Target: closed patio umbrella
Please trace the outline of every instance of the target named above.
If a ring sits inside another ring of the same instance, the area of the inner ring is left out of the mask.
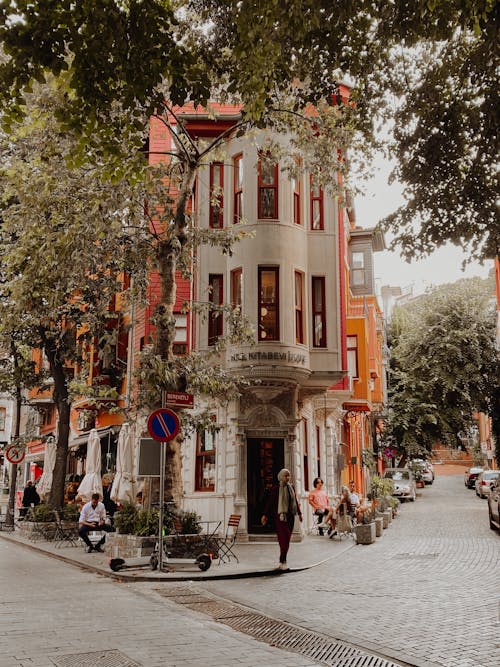
[[[133,503],[135,500],[133,470],[134,459],[133,454],[132,440],[130,431],[130,427],[128,423],[124,423],[120,431],[117,447],[116,472],[110,494],[111,499],[116,502],[129,502]]]
[[[43,472],[39,479],[37,486],[37,491],[42,501],[47,498],[51,490],[53,479],[53,473],[56,457],[56,443],[52,437],[46,441],[45,446],[44,463]]]
[[[93,493],[99,493],[102,499],[103,493],[101,475],[101,444],[99,435],[96,429],[92,429],[89,434],[87,445],[87,454],[85,468],[85,474],[77,490],[77,496],[79,496],[86,502],[90,500]]]

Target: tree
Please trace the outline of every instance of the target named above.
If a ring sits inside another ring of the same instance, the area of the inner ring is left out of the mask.
[[[304,2],[274,3],[198,0],[173,3],[157,0],[131,0],[127,2],[83,0],[76,6],[67,0],[47,5],[45,1],[23,2],[0,4],[0,33],[5,54],[0,69],[0,106],[5,129],[22,113],[22,99],[34,79],[43,80],[48,72],[67,75],[68,85],[64,101],[55,114],[65,127],[79,132],[81,139],[72,156],[75,163],[88,159],[105,160],[108,175],[117,181],[126,176],[140,178],[145,167],[133,158],[145,145],[145,129],[152,113],[165,122],[179,148],[166,164],[166,182],[178,186],[165,192],[166,208],[150,206],[151,219],[161,218],[151,257],[161,276],[162,300],[155,314],[156,334],[153,352],[144,357],[140,372],[144,387],[187,387],[186,369],[170,356],[174,327],[172,308],[175,296],[175,268],[188,265],[191,242],[219,243],[227,252],[231,243],[224,237],[196,238],[187,207],[196,171],[223,145],[224,133],[208,146],[194,140],[180,114],[174,127],[177,105],[202,103],[208,114],[214,113],[209,101],[238,103],[241,117],[228,132],[239,133],[267,127],[292,136],[310,159],[303,162],[322,184],[338,184],[338,172],[345,176],[361,145],[365,151],[376,144],[372,129],[374,121],[393,117],[395,95],[402,96],[401,82],[393,75],[401,53],[421,54],[421,43],[447,44],[457,32],[469,39],[491,43],[492,4],[476,1],[466,5],[450,0],[436,3],[433,8],[416,2],[379,3],[367,0],[359,3]],[[195,358],[190,381],[198,387],[196,376],[210,380]],[[350,103],[345,98],[342,79],[352,82]],[[279,145],[269,145],[270,152],[279,156]],[[160,185],[161,173],[149,181]],[[457,216],[464,212],[455,206]]]
[[[297,108],[340,94],[338,81],[350,81],[363,148],[376,144],[372,130],[374,122],[394,129],[393,153],[397,161],[395,174],[406,187],[407,203],[384,221],[407,257],[429,253],[436,245],[448,241],[469,246],[473,255],[489,259],[499,253],[500,237],[496,218],[498,130],[498,105],[496,44],[498,4],[490,0],[420,2],[416,0],[333,2],[326,0],[291,0],[285,3],[257,3],[246,0],[187,0],[175,3],[157,0],[133,0],[129,2],[82,0],[77,7],[70,0],[0,3],[0,33],[7,58],[0,68],[0,104],[16,115],[21,97],[33,78],[42,78],[47,70],[57,74],[68,68],[71,87],[64,118],[81,130],[90,142],[98,134],[119,153],[122,133],[129,123],[119,112],[128,108],[138,123],[156,108],[161,114],[164,99],[173,105],[222,98],[242,101],[245,117],[258,121],[276,103],[276,94],[290,93]]]
[[[98,167],[88,165],[69,169],[66,162],[77,142],[76,136],[61,132],[53,115],[62,94],[54,81],[51,85],[35,86],[34,92],[26,96],[26,114],[23,121],[13,127],[10,136],[0,136],[0,207],[1,213],[0,242],[3,248],[0,263],[0,332],[3,337],[22,345],[42,350],[48,362],[48,368],[28,366],[22,379],[25,386],[45,386],[50,377],[53,382],[53,398],[58,414],[57,452],[50,502],[55,508],[63,502],[70,419],[72,371],[76,362],[84,366],[86,348],[91,344],[102,353],[111,343],[116,332],[107,328],[110,298],[122,289],[123,271],[129,271],[141,283],[140,234],[133,230],[136,215],[142,225],[141,188],[122,182],[118,185],[103,181]],[[104,395],[101,388],[87,388],[96,397],[118,397],[116,386]],[[14,375],[10,381],[18,388],[20,379]]]
[[[460,443],[459,433],[467,431],[474,422],[473,413],[479,411],[492,415],[498,410],[498,397],[500,358],[495,345],[495,318],[491,306],[492,281],[475,278],[436,288],[406,305],[395,310],[389,333],[391,360],[389,380],[389,436],[395,440],[401,452],[410,455],[431,451],[435,442],[440,441],[455,446]]]

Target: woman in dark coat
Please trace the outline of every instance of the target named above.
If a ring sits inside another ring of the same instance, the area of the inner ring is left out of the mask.
[[[278,474],[278,483],[272,487],[268,501],[263,515],[261,519],[262,525],[266,525],[270,516],[274,517],[275,521],[278,540],[280,548],[280,556],[278,570],[288,570],[286,561],[295,519],[295,515],[298,515],[300,521],[302,521],[302,515],[300,506],[293,486],[290,482],[290,472],[286,469],[282,469]]]

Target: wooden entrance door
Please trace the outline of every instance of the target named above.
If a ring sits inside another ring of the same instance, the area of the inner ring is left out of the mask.
[[[274,520],[270,521],[264,528],[261,524],[261,519],[271,487],[277,483],[277,474],[284,466],[284,439],[247,439],[247,490],[248,512],[248,533],[266,533],[275,532]]]

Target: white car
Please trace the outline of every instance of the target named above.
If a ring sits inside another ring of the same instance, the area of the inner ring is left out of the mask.
[[[384,472],[383,478],[393,479],[394,487],[392,495],[402,499],[408,499],[411,501],[415,501],[416,497],[416,485],[415,478],[412,471],[406,468],[387,468]]]
[[[409,467],[415,472],[419,471],[418,472],[419,477],[425,484],[432,485],[434,481],[434,472],[432,464],[426,460],[422,459],[414,459],[409,463]]]
[[[500,470],[485,470],[478,475],[476,479],[475,485],[475,489],[476,495],[482,498],[486,498],[490,494],[492,485],[495,481],[500,475]]]

